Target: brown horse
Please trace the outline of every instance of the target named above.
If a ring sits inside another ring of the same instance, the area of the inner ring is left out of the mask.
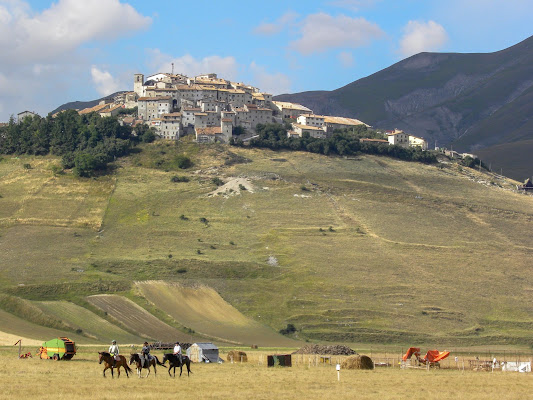
[[[134,353],[132,354],[131,354],[129,363],[130,365],[134,363],[135,361],[136,365],[137,371],[139,378],[141,378],[141,372],[143,368],[147,369],[147,373],[145,377],[147,377],[150,373],[150,367],[152,366],[154,370],[154,374],[156,375],[156,364],[162,366],[166,368],[166,366],[161,363],[158,359],[157,356],[153,355],[151,357],[149,363],[142,363],[140,355],[138,353]]]
[[[103,373],[104,378],[106,377],[105,372],[107,369],[111,369],[112,378],[114,375],[113,371],[115,367],[117,370],[117,377],[120,377],[120,367],[123,367],[125,369],[127,377],[129,378],[129,372],[133,372],[129,366],[127,365],[127,361],[125,357],[120,355],[116,356],[118,358],[115,363],[114,357],[107,352],[99,352],[99,363],[100,365],[103,361],[105,366]]]

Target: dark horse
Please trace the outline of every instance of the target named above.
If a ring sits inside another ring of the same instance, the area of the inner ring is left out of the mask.
[[[130,360],[129,364],[131,365],[134,361],[136,364],[137,372],[140,379],[141,377],[141,372],[143,368],[148,370],[146,376],[147,378],[150,373],[150,366],[153,366],[154,370],[154,374],[156,375],[156,364],[164,367],[167,368],[166,366],[161,363],[155,355],[152,355],[150,360],[149,363],[142,363],[140,355],[138,353],[134,353],[130,355]]]
[[[129,372],[133,372],[127,364],[127,360],[124,356],[118,355],[117,357],[116,364],[113,357],[107,352],[99,352],[99,365],[103,362],[105,363],[105,367],[103,371],[103,376],[106,377],[105,372],[107,369],[111,369],[112,378],[114,375],[113,371],[115,367],[117,370],[117,377],[120,377],[120,367],[123,367],[125,369],[127,377],[129,378]]]
[[[190,365],[190,360],[188,356],[182,356],[182,362],[180,362],[179,358],[177,355],[170,353],[165,353],[163,359],[163,363],[164,365],[168,359],[169,363],[169,368],[168,370],[169,376],[172,376],[170,370],[173,369],[174,376],[175,378],[175,371],[176,367],[180,368],[180,377],[182,374],[182,369],[184,364],[187,368],[188,377],[191,372]]]

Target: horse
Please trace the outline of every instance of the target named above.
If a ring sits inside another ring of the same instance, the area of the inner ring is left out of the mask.
[[[114,368],[117,368],[117,377],[120,378],[120,367],[123,367],[125,369],[128,379],[129,377],[129,372],[133,372],[129,366],[127,365],[127,361],[125,357],[120,355],[117,356],[118,359],[115,361],[113,356],[106,352],[99,352],[99,364],[105,361],[105,367],[103,373],[104,378],[106,377],[105,372],[107,369],[111,369],[112,377],[114,379],[114,371],[113,373]]]
[[[130,355],[130,360],[129,364],[131,365],[134,361],[136,364],[137,372],[140,379],[141,377],[141,372],[143,368],[147,369],[147,373],[145,377],[147,377],[150,373],[150,366],[153,366],[154,370],[154,374],[156,375],[156,364],[164,367],[167,368],[166,366],[161,363],[155,355],[152,355],[148,364],[144,363],[144,366],[142,362],[140,356],[138,353],[134,353]]]
[[[180,367],[180,375],[179,375],[181,378],[183,365],[187,366],[187,372],[189,377],[191,372],[190,365],[191,362],[188,356],[182,356],[182,360],[180,363],[180,360],[178,356],[174,354],[170,353],[165,353],[163,359],[163,363],[164,365],[168,359],[169,363],[169,368],[168,370],[169,376],[172,376],[170,370],[173,369],[174,376],[175,378],[175,371],[176,367]]]

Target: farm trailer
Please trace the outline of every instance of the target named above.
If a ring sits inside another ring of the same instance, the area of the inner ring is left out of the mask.
[[[59,359],[70,360],[76,353],[76,347],[73,341],[66,337],[61,337],[59,338],[53,339],[43,343],[39,350],[38,354],[39,354],[41,359],[46,359],[61,360]]]

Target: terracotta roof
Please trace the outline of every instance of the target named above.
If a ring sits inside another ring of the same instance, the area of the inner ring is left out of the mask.
[[[124,118],[123,119],[122,121],[127,124],[131,124],[135,121],[135,117],[129,116]]]
[[[325,120],[325,123],[344,125],[363,125],[370,126],[359,120],[350,118],[343,117],[329,116],[324,116]]]
[[[409,135],[410,140],[412,138],[420,140],[425,141],[425,139],[421,137],[418,137],[413,135]]]
[[[308,111],[312,112],[313,111],[308,108],[299,104],[294,103],[284,102],[274,101],[273,103],[279,107],[285,108],[287,109],[291,109],[304,111]]]
[[[115,110],[119,108],[122,108],[122,105],[114,105],[116,106],[112,106],[108,109],[103,109],[100,111],[98,112],[103,113],[107,113]]]
[[[230,118],[224,118],[220,121],[225,122],[232,122],[234,121]]]
[[[221,127],[218,126],[216,127],[196,128],[195,130],[197,135],[211,135],[220,134],[223,132],[222,131]]]
[[[90,108],[86,108],[80,111],[79,112],[80,115],[87,114],[93,112],[98,112],[103,109],[109,106],[109,104],[100,104]]]
[[[162,118],[169,117],[181,117],[181,113],[179,112],[176,112],[172,113],[162,114]]]

